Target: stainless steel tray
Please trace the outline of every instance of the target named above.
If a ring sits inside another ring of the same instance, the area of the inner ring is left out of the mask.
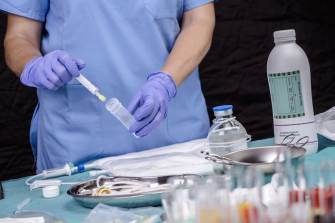
[[[90,208],[94,208],[97,204],[101,203],[117,207],[130,208],[149,206],[157,206],[161,205],[161,193],[165,191],[163,190],[153,192],[149,192],[137,193],[133,195],[119,195],[97,196],[92,196],[93,190],[97,188],[96,179],[88,180],[89,181],[82,182],[70,188],[66,193],[71,196],[82,206]],[[151,187],[167,184],[169,178],[174,177],[181,177],[185,179],[200,180],[204,178],[198,175],[192,174],[185,174],[183,175],[172,175],[168,176],[148,177],[110,177],[102,178],[98,181],[100,186],[106,185],[110,182],[125,181],[137,181],[146,182],[150,183]]]

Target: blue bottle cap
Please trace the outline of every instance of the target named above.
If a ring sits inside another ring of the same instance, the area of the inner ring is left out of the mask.
[[[233,108],[233,106],[231,105],[221,105],[223,106],[218,106],[213,108],[213,111],[223,111],[228,110]]]

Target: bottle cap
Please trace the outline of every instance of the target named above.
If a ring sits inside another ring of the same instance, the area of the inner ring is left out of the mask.
[[[234,112],[232,110],[233,106],[231,105],[221,105],[223,106],[218,106],[213,108],[214,114],[216,116],[225,116],[230,115]]]
[[[43,190],[43,197],[47,198],[51,198],[56,197],[59,195],[59,187],[57,186],[46,186],[48,187],[44,187]]]
[[[274,41],[275,43],[279,42],[292,41],[296,40],[296,34],[294,29],[291,29],[287,30],[283,30],[274,32]]]

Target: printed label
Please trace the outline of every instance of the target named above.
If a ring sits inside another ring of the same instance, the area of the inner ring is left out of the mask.
[[[303,101],[302,88],[301,84],[300,71],[296,71],[283,73],[269,74],[268,75],[272,101],[273,113],[275,119],[282,119],[302,117],[305,116],[304,104]]]
[[[293,134],[295,135],[295,140],[290,144],[293,144],[302,137],[307,136],[309,137],[309,142],[307,143],[315,143],[319,140],[317,140],[317,135],[316,131],[315,122],[308,122],[306,123],[295,124],[281,125],[274,125],[275,141],[276,145],[281,145],[282,140],[288,135]],[[306,141],[302,139],[301,144],[302,144]],[[286,143],[288,140],[287,138]]]

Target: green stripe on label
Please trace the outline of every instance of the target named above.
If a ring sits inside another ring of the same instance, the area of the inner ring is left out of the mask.
[[[273,111],[273,115],[275,119],[282,119],[302,117],[305,116],[304,105],[302,91],[301,79],[299,70],[293,71],[273,74],[269,74],[269,82],[271,94]]]

